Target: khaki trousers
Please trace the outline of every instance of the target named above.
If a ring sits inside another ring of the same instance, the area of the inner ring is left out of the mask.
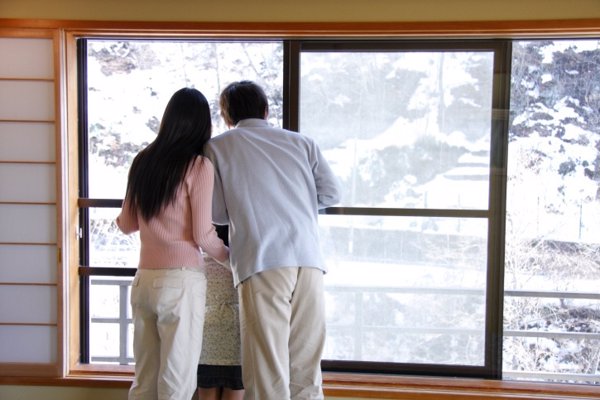
[[[197,367],[201,351],[207,281],[203,272],[181,268],[178,269],[138,269],[132,285],[131,296],[132,316],[134,328],[133,348],[135,361],[135,378],[129,393],[129,400],[191,400],[197,386]]]
[[[321,370],[320,363],[325,341],[325,327],[323,271],[313,268],[297,267],[299,268],[277,268],[259,273],[242,282],[238,287],[240,307],[240,322],[242,353],[242,371],[246,400],[254,400],[323,399]]]

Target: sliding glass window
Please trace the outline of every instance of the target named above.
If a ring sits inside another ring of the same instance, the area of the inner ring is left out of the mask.
[[[81,240],[80,263],[82,315],[81,343],[83,362],[128,364],[133,362],[131,317],[129,305],[129,286],[137,266],[139,253],[139,234],[123,235],[114,222],[125,194],[128,170],[135,155],[155,138],[165,106],[173,93],[183,87],[193,87],[201,91],[209,101],[213,119],[213,136],[226,129],[219,115],[218,97],[222,88],[232,81],[243,79],[255,80],[264,87],[269,97],[270,113],[269,123],[282,127],[283,46],[281,42],[140,40],[118,39],[89,39],[79,40],[80,120],[80,230]]]
[[[124,195],[127,175],[133,156],[155,137],[166,103],[174,91],[187,85],[201,90],[210,101],[215,136],[226,129],[219,114],[218,95],[227,83],[245,78],[258,82],[268,92],[271,124],[295,130],[316,140],[341,182],[343,193],[342,203],[319,214],[322,249],[327,261],[326,288],[327,340],[322,364],[324,371],[455,376],[600,384],[600,249],[597,222],[600,215],[600,86],[600,43],[597,39],[541,40],[383,40],[378,38],[355,40],[186,40],[115,37],[79,39],[80,136],[79,167],[81,318],[82,363],[132,364],[129,286],[138,261],[139,237],[122,235],[114,223]]]
[[[501,171],[507,122],[499,110],[507,110],[506,44],[501,42],[437,42],[386,43],[302,42],[299,47],[299,131],[317,139],[343,186],[343,198],[340,207],[328,209],[321,219],[323,245],[329,269],[326,279],[328,328],[325,364],[329,369],[387,372],[412,372],[494,377],[497,371],[501,281],[495,273],[501,269],[499,250],[490,238],[503,236],[501,217],[503,212]]]

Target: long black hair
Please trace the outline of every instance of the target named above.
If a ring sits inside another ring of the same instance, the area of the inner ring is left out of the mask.
[[[141,151],[134,159],[129,172],[126,195],[133,214],[139,211],[144,219],[148,220],[157,215],[170,202],[174,201],[176,193],[184,178],[187,171],[198,155],[203,155],[205,146],[211,136],[212,128],[210,112],[208,101],[200,91],[192,88],[183,88],[174,93],[166,106],[157,136],[154,141]]]

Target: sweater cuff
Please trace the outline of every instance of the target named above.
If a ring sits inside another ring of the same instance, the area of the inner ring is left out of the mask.
[[[216,262],[223,267],[230,271],[231,271],[231,267],[229,257],[228,259],[222,262],[215,259]]]

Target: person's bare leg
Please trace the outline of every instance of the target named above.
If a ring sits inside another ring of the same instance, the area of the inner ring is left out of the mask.
[[[198,399],[201,400],[219,400],[221,397],[221,392],[220,388],[198,388]]]
[[[223,388],[221,399],[222,400],[243,400],[244,396],[244,390],[234,390],[227,388]]]

